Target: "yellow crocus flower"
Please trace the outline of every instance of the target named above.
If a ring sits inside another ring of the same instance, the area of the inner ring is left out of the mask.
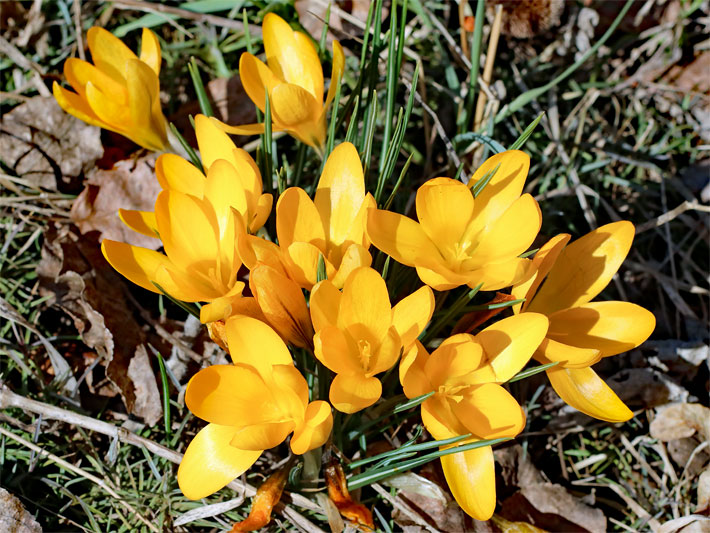
[[[228,347],[233,359],[233,365],[214,365],[201,370],[188,383],[185,396],[185,402],[190,411],[198,417],[210,423],[195,436],[188,447],[178,469],[178,483],[185,496],[193,500],[203,498],[215,492],[246,471],[259,457],[263,451],[279,445],[292,433],[290,447],[294,454],[303,454],[324,444],[331,432],[333,420],[330,406],[324,401],[308,402],[308,383],[295,367],[288,349],[276,332],[263,322],[247,316],[234,316],[227,320],[225,327]]]
[[[373,244],[399,262],[416,268],[420,279],[435,290],[448,290],[463,285],[474,287],[482,283],[482,290],[498,290],[519,281],[530,269],[530,260],[518,257],[532,244],[541,226],[541,214],[537,202],[528,194],[521,195],[529,167],[529,158],[525,153],[513,150],[501,153],[489,158],[476,172],[468,185],[474,187],[498,166],[496,172],[475,199],[469,187],[458,181],[447,178],[436,178],[428,181],[417,190],[416,201],[417,222],[405,216],[385,210],[371,210],[368,216],[367,231]]]
[[[373,196],[366,194],[362,164],[356,149],[351,143],[343,143],[334,149],[328,158],[317,186],[314,201],[302,188],[290,187],[280,196],[276,208],[276,222],[279,245],[283,253],[283,260],[290,277],[305,289],[310,290],[317,281],[317,272],[320,255],[324,259],[327,276],[339,289],[349,274],[358,267],[370,265],[372,260],[368,250],[370,244],[365,229],[366,214],[368,209],[376,206]]]
[[[120,134],[149,150],[164,151],[169,148],[167,122],[161,110],[159,80],[161,57],[160,46],[156,35],[147,28],[143,29],[140,59],[122,41],[103,28],[93,27],[88,30],[87,41],[94,64],[75,58],[67,59],[64,65],[64,73],[69,85],[77,92],[72,92],[61,87],[56,81],[53,85],[53,93],[59,105],[68,113],[88,123]]]
[[[536,268],[528,277],[513,288],[512,295],[527,300],[513,310],[523,316],[528,312],[541,313],[549,317],[550,325],[546,338],[535,353],[534,358],[542,363],[558,362],[557,366],[550,368],[546,372],[554,389],[566,403],[592,417],[611,422],[620,422],[630,419],[633,415],[629,409],[595,372],[591,366],[602,358],[615,355],[637,347],[647,339],[655,328],[655,318],[652,313],[633,303],[617,301],[592,301],[608,284],[623,262],[631,246],[635,231],[633,224],[626,220],[602,226],[569,244],[570,234],[560,234],[552,239],[537,252],[533,261]]]
[[[514,398],[501,386],[523,368],[544,337],[548,326],[548,320],[543,314],[528,313],[503,319],[475,335],[458,334],[446,339],[430,356],[420,342],[402,357],[399,372],[405,395],[410,398],[435,392],[420,405],[423,423],[434,439],[439,440],[470,434],[471,438],[454,445],[489,439],[515,436],[525,427],[525,414]],[[440,459],[449,488],[463,510],[477,520],[488,520],[492,515],[496,504],[494,460],[491,445],[443,456]]]
[[[261,111],[265,113],[266,95],[268,93],[274,131],[285,131],[302,142],[322,151],[326,135],[326,119],[327,111],[333,99],[344,68],[344,56],[342,47],[337,41],[333,41],[333,60],[330,85],[324,104],[323,99],[324,85],[323,70],[316,50],[310,38],[301,32],[292,30],[288,23],[274,13],[269,13],[264,18],[262,29],[267,65],[250,53],[243,53],[240,59],[239,72],[243,86],[248,96]],[[245,135],[260,134],[264,132],[264,124],[251,124],[239,126],[222,125],[230,133]]]
[[[325,366],[336,373],[330,388],[330,402],[338,410],[347,413],[353,413],[375,403],[381,395],[382,387],[380,380],[374,376],[391,368],[398,361],[401,351],[410,349],[431,318],[434,308],[434,296],[430,287],[423,287],[391,307],[387,286],[377,271],[365,266],[353,271],[345,282],[342,294],[330,280],[321,281],[313,289],[310,301],[312,322],[316,331],[314,339],[315,355]]]

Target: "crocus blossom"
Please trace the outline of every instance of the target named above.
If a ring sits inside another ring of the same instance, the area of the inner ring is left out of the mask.
[[[371,194],[365,192],[363,168],[356,148],[350,143],[343,143],[335,148],[327,159],[313,201],[302,188],[290,187],[280,196],[276,208],[276,223],[279,245],[283,253],[283,259],[290,277],[309,291],[317,281],[319,258],[323,258],[328,278],[339,288],[354,269],[371,264],[372,259],[368,249],[370,244],[365,229],[367,210],[375,206],[375,201]]]
[[[525,298],[525,302],[514,310],[523,314],[527,312],[541,313],[549,316],[550,326],[546,338],[533,357],[543,363],[558,362],[556,366],[546,371],[553,388],[565,402],[590,416],[612,422],[620,422],[632,418],[632,412],[590,367],[600,359],[627,351],[643,343],[655,329],[655,318],[652,313],[635,304],[617,301],[592,301],[608,284],[623,262],[631,246],[634,234],[634,225],[626,220],[602,226],[569,244],[570,234],[557,235],[538,251],[533,261],[536,268],[527,278],[514,287],[512,293],[519,298]]]
[[[159,78],[161,59],[160,45],[154,33],[147,28],[143,28],[140,58],[136,56],[122,41],[103,28],[93,27],[88,30],[87,39],[92,58],[94,64],[75,58],[68,58],[64,65],[64,75],[75,92],[62,88],[56,81],[53,85],[53,93],[58,103],[65,111],[87,123],[121,134],[147,149],[163,152],[169,148],[167,122],[161,110],[160,99]]]
[[[353,413],[375,403],[381,395],[382,383],[374,376],[391,368],[397,361],[403,349],[409,349],[431,319],[434,307],[434,297],[430,287],[423,287],[391,307],[387,286],[379,273],[368,267],[362,267],[353,271],[345,282],[342,294],[330,280],[323,280],[314,287],[311,298],[311,314],[316,333],[314,339],[316,357],[328,368],[336,373],[330,388],[330,400],[334,407],[342,412]]]
[[[400,377],[406,396],[410,398],[434,392],[421,406],[423,424],[436,440],[472,434],[465,442],[515,436],[525,427],[525,414],[516,401],[500,384],[507,381],[523,368],[545,336],[549,324],[546,316],[535,313],[527,313],[503,319],[474,336],[463,333],[447,338],[430,356],[419,342],[403,356],[400,366]],[[447,482],[455,498],[464,511],[478,520],[488,520],[492,515],[496,504],[494,461],[491,445],[440,457]]]
[[[226,321],[226,337],[233,365],[214,365],[201,370],[189,381],[185,395],[186,405],[196,416],[210,423],[193,438],[187,449],[178,470],[178,483],[185,496],[191,499],[199,499],[212,494],[243,473],[256,461],[263,451],[279,445],[291,434],[290,447],[294,454],[301,454],[325,444],[332,428],[332,415],[330,405],[323,401],[308,402],[308,383],[295,367],[288,349],[276,332],[263,322],[250,317],[234,316]]]
[[[530,269],[530,260],[518,257],[529,248],[541,227],[541,214],[537,202],[528,194],[521,194],[529,167],[529,157],[522,152],[513,150],[498,154],[490,158],[476,171],[469,185],[476,189],[488,181],[475,198],[468,186],[458,181],[447,178],[436,178],[428,181],[418,189],[416,197],[417,222],[405,216],[389,211],[372,209],[368,215],[367,232],[373,244],[399,262],[416,268],[421,280],[436,290],[447,290],[463,285],[475,287],[482,283],[482,290],[498,290],[519,281]]]
[[[342,47],[337,41],[333,41],[333,56],[330,86],[323,104],[324,81],[322,67],[316,50],[310,38],[301,32],[292,30],[287,22],[274,13],[268,13],[264,18],[262,29],[267,65],[250,53],[243,53],[240,59],[239,70],[242,83],[248,96],[263,113],[266,108],[266,93],[269,98],[274,131],[285,131],[301,141],[321,151],[325,142],[327,111],[333,99],[344,68],[344,56]],[[249,135],[264,132],[264,124],[250,124],[239,126],[222,125],[230,133]]]

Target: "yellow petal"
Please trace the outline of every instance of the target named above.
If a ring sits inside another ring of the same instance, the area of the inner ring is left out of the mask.
[[[126,134],[134,141],[149,149],[163,151],[168,144],[167,137],[167,123],[160,110],[159,91],[159,81],[154,71],[146,64],[136,59],[126,63],[128,97],[131,121],[131,128]]]
[[[578,306],[589,302],[603,290],[620,267],[630,248],[635,232],[634,225],[626,220],[605,225],[587,234],[568,245],[560,254],[548,275],[546,280],[529,305],[527,310],[549,314],[560,310]]]
[[[603,358],[627,351],[640,345],[648,338],[655,328],[655,318],[653,314],[640,306],[627,302],[605,301],[603,302],[593,302],[569,309],[559,311],[550,316],[550,338],[559,342],[577,347],[599,350]]]
[[[232,126],[228,125],[212,117],[212,120],[217,123],[221,129],[227,133],[238,135],[254,135],[263,134],[265,130],[265,123],[245,124],[246,125]],[[272,132],[283,131],[283,128],[278,128],[275,124],[272,128]]]
[[[310,312],[313,326],[316,331],[320,330],[327,326],[335,326],[338,322],[338,317],[342,293],[338,290],[332,282],[328,280],[323,280],[315,285],[311,291],[310,302]]]
[[[499,168],[475,200],[474,215],[468,232],[473,235],[477,233],[491,221],[498,219],[520,195],[529,171],[530,161],[529,156],[523,152],[516,150],[496,154],[485,161],[474,174],[469,182],[469,186],[472,186],[500,164]]]
[[[306,123],[318,121],[321,110],[321,106],[308,91],[296,85],[284,83],[275,86],[270,96],[274,123],[291,130],[297,130]]]
[[[291,187],[281,194],[277,203],[276,212],[276,222],[279,245],[286,250],[293,242],[305,242],[310,243],[323,250],[325,249],[325,236],[323,224],[315,205],[304,190],[296,187]]]
[[[459,181],[447,178],[437,178],[426,181],[418,190],[416,196],[416,210],[419,221],[423,229],[431,240],[441,249],[451,248],[451,252],[455,253],[453,249],[460,240],[471,219],[474,208],[474,199],[472,194],[465,184]]]
[[[281,411],[284,417],[290,417],[296,420],[302,419],[307,408],[309,397],[309,389],[306,380],[296,367],[292,364],[282,365],[272,365],[272,375],[275,388],[274,392],[277,397]]]
[[[576,369],[554,367],[546,371],[551,384],[560,397],[569,405],[592,417],[610,422],[623,422],[632,418],[633,414],[628,408],[595,372],[590,368],[582,368]]]
[[[533,268],[532,261],[528,259],[516,257],[505,261],[485,264],[484,266],[470,274],[469,287],[473,288],[479,284],[482,284],[481,290],[488,291],[498,290],[510,286],[527,277]]]
[[[299,286],[292,280],[267,265],[260,264],[250,272],[249,284],[252,292],[255,296],[267,320],[285,341],[302,348],[311,347],[314,332],[305,298]]]
[[[97,126],[103,128],[112,129],[96,115],[89,105],[87,101],[77,94],[63,88],[55,81],[53,84],[53,94],[57,102],[64,111],[91,125]]]
[[[162,188],[166,190],[168,189],[202,198],[204,193],[205,181],[205,177],[196,167],[186,160],[174,154],[165,153],[159,156],[156,162],[155,172],[158,180]]]
[[[124,105],[101,92],[90,80],[85,87],[86,101],[94,114],[99,120],[108,125],[111,130],[119,132],[123,134],[131,127],[131,121],[130,110]]]
[[[376,352],[372,354],[366,367],[367,375],[374,375],[388,370],[396,364],[402,352],[402,344],[399,335],[394,327],[390,327]]]
[[[284,267],[281,258],[281,249],[274,243],[240,231],[237,233],[238,239],[238,247],[240,257],[246,267],[251,270],[259,263],[267,264],[278,271],[285,273]]]
[[[331,384],[329,398],[331,403],[335,409],[348,414],[357,412],[373,404],[380,398],[382,391],[382,386],[380,380],[374,377],[367,377],[362,374],[337,374]]]
[[[286,364],[292,364],[291,355],[283,341],[270,326],[253,318],[244,316],[233,316],[226,321],[226,332],[229,351],[233,361],[250,365],[254,367],[264,376],[270,373],[272,365]]]
[[[161,51],[159,42],[156,35],[149,28],[143,28],[142,35],[141,45],[140,60],[147,64],[155,73],[156,75],[160,75],[161,59]]]
[[[80,95],[85,95],[85,86],[90,82],[105,95],[113,100],[118,104],[125,103],[127,96],[126,87],[122,84],[117,82],[108,75],[89,63],[76,58],[68,58],[64,64],[64,73],[68,82],[75,90]]]
[[[399,368],[399,373],[400,381],[403,387],[405,395],[410,399],[431,392],[433,388],[426,375],[425,370],[425,362],[429,355],[422,343],[417,340],[411,348],[403,353]]]
[[[324,112],[327,110],[335,96],[337,87],[340,83],[345,64],[345,59],[343,49],[338,40],[333,40],[333,46],[332,69],[330,79],[330,83],[324,107]]]
[[[331,370],[339,374],[352,374],[365,373],[360,360],[358,347],[356,343],[339,329],[333,326],[326,326],[317,332],[314,337],[314,353],[317,359],[324,365]]]
[[[428,266],[443,262],[443,258],[437,248],[424,231],[420,224],[409,218],[399,214],[388,211],[376,209],[371,209],[368,214],[367,231],[369,237],[374,246],[391,256],[397,261],[408,266]]]
[[[154,212],[141,211],[133,210],[119,209],[119,216],[124,224],[125,224],[133,230],[144,235],[151,237],[158,238],[159,236],[157,232],[157,224]]]
[[[466,513],[477,520],[486,521],[492,516],[496,506],[495,471],[493,454],[491,446],[487,446],[440,457],[446,480],[453,495],[457,502]]]
[[[396,329],[401,339],[403,347],[405,351],[410,347],[425,328],[431,319],[434,309],[435,302],[432,290],[428,287],[422,287],[412,294],[404,298],[392,308],[392,324]]]
[[[558,234],[541,247],[532,260],[533,266],[526,277],[512,288],[511,295],[518,299],[525,299],[524,303],[513,306],[514,312],[525,311],[540,285],[554,264],[557,258],[568,242],[570,238],[570,234]]]
[[[294,423],[292,420],[253,424],[239,428],[234,434],[230,444],[235,447],[247,450],[264,450],[272,448],[282,443],[287,437],[294,427]]]
[[[544,364],[558,362],[560,367],[569,368],[586,368],[598,362],[602,357],[600,352],[596,349],[580,348],[545,338],[536,351],[534,355],[535,359]]]
[[[138,59],[136,55],[119,39],[106,30],[100,27],[94,26],[87,31],[87,41],[89,49],[91,53],[93,63],[101,70],[105,72],[113,78],[116,82],[123,83],[126,76],[125,66],[128,61]]]
[[[245,308],[240,301],[244,299],[241,294],[245,284],[242,282],[237,282],[233,288],[237,289],[236,294],[227,295],[214,299],[208,304],[203,305],[200,309],[200,322],[206,324],[220,320],[225,320],[235,314],[247,314],[247,316],[252,316],[256,318],[262,319],[263,315],[256,315],[249,313],[250,305]]]
[[[502,386],[491,383],[487,383],[477,386],[469,387],[462,392],[460,401],[451,403],[453,412],[468,431],[478,438],[485,439],[504,437],[515,437],[525,426],[525,416],[523,410],[513,397]]]
[[[178,469],[177,477],[179,486],[185,496],[192,500],[197,500],[208,496],[219,490],[248,470],[263,452],[241,450],[230,445],[232,439],[236,429],[232,427],[209,424],[197,434],[188,447]]]
[[[224,159],[219,159],[212,162],[207,173],[207,178],[205,183],[204,198],[210,202],[214,209],[220,229],[223,233],[233,209],[244,219],[248,212],[247,198],[234,166]]]
[[[263,112],[265,111],[265,97],[266,91],[270,95],[275,87],[281,82],[268,66],[251,54],[246,52],[241,55],[239,65],[239,74],[245,91],[249,97],[259,109]],[[237,133],[232,131],[228,130],[231,133]]]
[[[533,313],[524,313],[505,318],[489,326],[475,336],[476,340],[480,343],[484,351],[487,365],[492,371],[492,381],[499,383],[507,382],[525,366],[546,335],[549,323],[547,317],[541,314]]]
[[[373,353],[384,338],[392,323],[392,312],[387,287],[385,282],[377,271],[368,267],[364,267],[354,270],[346,281],[344,286],[338,318],[338,327],[346,331],[354,340],[369,342]]]
[[[303,422],[300,426],[296,428],[290,442],[291,449],[295,455],[301,455],[307,452],[323,445],[327,441],[332,429],[333,423],[333,419],[330,405],[327,402],[318,400],[310,403],[307,408]]]
[[[226,160],[234,166],[235,162],[234,152],[236,146],[225,132],[219,127],[217,123],[204,115],[198,114],[195,118],[195,131],[201,158],[204,167],[207,172],[214,162],[220,159]]]
[[[268,13],[264,18],[262,27],[264,44],[269,68],[283,81],[300,86],[311,94],[318,102],[322,101],[323,95],[323,73],[316,49],[310,39],[305,35],[291,29],[287,22],[274,13]]]
[[[370,267],[373,258],[366,248],[358,244],[351,244],[346,249],[340,261],[337,272],[331,279],[336,287],[342,288],[346,280],[355,269],[362,267]]]
[[[155,251],[106,239],[101,242],[102,253],[114,269],[134,283],[152,292],[161,293],[152,282],[155,278],[155,273],[163,264],[170,262],[166,256]]]
[[[480,282],[476,281],[483,276],[480,270],[475,270],[472,272],[456,273],[448,269],[444,263],[436,265],[434,270],[429,268],[419,267],[415,268],[421,281],[433,289],[439,291],[446,291],[463,285],[468,284],[473,288]]]
[[[466,429],[452,413],[449,400],[442,393],[437,393],[425,400],[421,407],[421,413],[423,424],[435,440],[441,440],[467,434]]]
[[[365,198],[365,188],[362,164],[356,148],[350,143],[342,143],[335,148],[328,157],[319,180],[314,202],[323,224],[329,241],[337,245],[343,243],[349,235],[353,228],[353,224],[360,210]]]
[[[317,272],[319,260],[322,255],[321,250],[312,244],[305,242],[293,242],[285,251],[284,257],[285,263],[289,276],[303,288],[309,291],[317,282]],[[331,263],[325,258],[326,272],[330,277],[334,269]]]
[[[175,299],[182,301],[189,302],[208,301],[221,296],[220,291],[215,290],[214,285],[204,278],[200,276],[195,276],[193,272],[189,273],[182,270],[174,264],[168,262],[156,270],[155,275],[155,282],[166,294]]]
[[[439,347],[430,355],[425,364],[425,372],[429,380],[435,389],[444,386],[456,386],[467,383],[461,379],[475,371],[485,362],[483,348],[471,334],[456,334],[443,341]]]
[[[266,222],[273,206],[273,196],[270,194],[263,194],[258,198],[255,211],[252,219],[249,225],[248,229],[250,233],[256,233]]]

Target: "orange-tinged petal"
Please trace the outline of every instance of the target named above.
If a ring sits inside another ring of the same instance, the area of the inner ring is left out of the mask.
[[[493,515],[496,503],[495,478],[495,469],[493,453],[491,446],[483,447],[452,454],[441,457],[442,467],[449,487],[457,502],[465,512],[477,520],[486,521]]]
[[[627,351],[640,345],[648,338],[655,328],[656,321],[654,315],[646,309],[632,303],[615,301],[606,301],[602,302],[593,302],[569,309],[559,311],[550,316],[550,338],[559,342],[577,347],[599,350],[603,358]]]
[[[202,199],[206,180],[204,175],[193,165],[183,158],[174,154],[165,153],[159,156],[156,162],[155,170],[157,179],[164,190],[170,189],[179,192],[192,195]]]
[[[514,313],[525,311],[540,285],[549,272],[558,257],[570,239],[570,234],[558,234],[541,247],[532,260],[534,268],[530,269],[528,275],[511,289],[511,295],[518,299],[525,299],[524,303],[513,306]]]
[[[306,410],[303,423],[295,429],[290,442],[291,449],[294,454],[301,455],[307,452],[323,445],[327,441],[332,429],[333,421],[331,407],[327,402],[318,400],[310,403]]]
[[[113,129],[98,118],[98,117],[90,107],[87,101],[77,94],[63,88],[55,81],[53,84],[53,94],[57,102],[64,111],[91,125],[109,129]]]
[[[291,29],[287,22],[274,13],[268,13],[265,17],[262,25],[263,39],[269,68],[283,81],[300,86],[307,91],[320,102],[323,97],[323,73],[316,49],[310,39],[305,35]]]
[[[443,262],[443,258],[436,246],[426,234],[419,223],[405,216],[385,210],[371,209],[368,214],[367,233],[374,246],[391,256],[397,261],[408,266],[428,266]]]
[[[635,232],[634,225],[626,220],[605,225],[587,234],[568,245],[560,254],[548,275],[546,280],[528,306],[529,311],[541,312],[549,315],[560,310],[578,306],[589,302],[603,290],[618,270],[629,251]]]
[[[338,318],[342,294],[330,280],[323,280],[315,285],[311,291],[310,302],[310,313],[314,329],[318,331],[327,326],[335,326],[338,322]]]
[[[342,288],[350,274],[355,270],[361,267],[369,267],[372,262],[372,257],[368,250],[359,244],[350,244],[346,249],[340,261],[337,272],[332,278],[334,286]]]
[[[68,58],[64,64],[64,73],[68,83],[76,90],[79,95],[85,95],[85,87],[89,81],[103,94],[112,99],[118,104],[126,102],[127,94],[125,86],[117,82],[111,77],[88,62],[75,58]]]
[[[339,374],[349,374],[364,373],[360,359],[357,345],[339,329],[333,326],[326,326],[315,333],[314,340],[314,354],[318,360],[331,370]]]
[[[249,285],[268,321],[284,340],[302,348],[311,347],[314,332],[305,298],[301,289],[294,281],[267,265],[259,264],[250,273]]]
[[[386,284],[378,272],[368,267],[362,267],[354,271],[345,282],[338,318],[338,327],[348,332],[352,338],[358,341],[362,340],[370,343],[372,351],[376,350],[384,338],[391,325],[392,319],[392,311]]]
[[[253,424],[241,427],[235,432],[230,444],[235,447],[247,450],[264,450],[272,448],[282,443],[292,431],[294,427],[294,422],[290,419],[285,421],[279,421]]]
[[[120,242],[104,239],[101,244],[102,253],[114,269],[134,283],[152,292],[160,293],[159,289],[153,284],[156,272],[160,267],[169,262],[166,256],[155,251],[130,245]]]
[[[628,408],[597,374],[592,368],[564,368],[554,367],[546,371],[551,384],[560,397],[569,405],[592,417],[610,422],[622,422],[631,419],[633,414]]]
[[[380,380],[374,377],[367,377],[362,374],[337,374],[331,384],[329,396],[330,402],[335,409],[348,414],[357,412],[375,403],[380,397],[382,393],[382,386]]]
[[[325,249],[325,236],[323,224],[319,214],[313,202],[304,190],[296,187],[291,187],[281,194],[277,202],[276,213],[277,234],[280,246],[285,249],[295,242],[308,242],[323,250]]]
[[[262,376],[268,375],[273,365],[284,364],[292,364],[292,359],[287,347],[277,333],[268,325],[253,318],[244,316],[232,316],[226,322],[226,331],[229,350],[233,361],[250,365],[256,368]]]
[[[544,364],[556,362],[562,367],[569,368],[586,368],[598,362],[601,358],[601,354],[598,349],[581,348],[558,342],[546,337],[534,354],[535,359]]]
[[[441,249],[451,248],[451,254],[455,253],[453,247],[459,242],[471,219],[474,208],[474,197],[466,185],[459,181],[448,178],[436,178],[427,181],[418,190],[416,196],[416,210],[418,219],[424,231],[433,242]]]
[[[331,243],[340,244],[346,240],[353,228],[353,223],[359,212],[365,198],[365,188],[362,164],[355,146],[347,142],[339,145],[331,153],[326,162],[317,187],[314,202],[327,234],[327,238]]]
[[[541,314],[533,313],[524,313],[505,318],[489,326],[475,336],[476,341],[480,343],[484,351],[487,365],[492,371],[492,381],[499,383],[507,382],[525,366],[546,335],[549,323],[547,317]]]
[[[332,65],[332,69],[330,79],[330,84],[324,106],[324,112],[327,110],[335,96],[337,87],[340,83],[345,64],[345,59],[343,49],[338,40],[333,40]]]
[[[263,112],[265,111],[265,97],[266,91],[270,96],[275,86],[282,83],[269,67],[250,53],[245,52],[241,55],[239,65],[239,74],[245,91],[249,97],[259,109]],[[236,132],[225,130],[231,133]]]
[[[119,216],[123,223],[125,224],[133,230],[147,236],[157,238],[159,237],[157,230],[157,224],[154,212],[133,210],[119,209]]]
[[[472,253],[474,259],[483,263],[516,257],[526,251],[533,242],[539,231],[542,220],[541,212],[537,201],[527,193],[516,200],[496,219],[486,226],[478,236],[480,240],[478,245]]]
[[[317,282],[318,263],[322,254],[321,250],[312,244],[307,242],[293,242],[285,251],[284,257],[285,263],[289,276],[303,288],[309,291]],[[326,258],[325,260],[326,272],[328,277],[333,275],[334,267]]]
[[[392,324],[396,329],[401,339],[402,345],[405,351],[410,347],[426,327],[431,319],[434,309],[435,302],[433,291],[428,287],[422,287],[414,293],[404,298],[393,307],[392,312]]]
[[[255,369],[245,365],[229,365],[212,365],[201,370],[190,379],[186,388],[185,402],[190,411],[198,417],[209,422],[222,425],[239,427],[264,421],[278,416],[277,406],[270,402],[270,389]]]
[[[529,171],[530,159],[528,155],[518,150],[513,150],[496,154],[485,161],[476,171],[469,182],[469,186],[473,186],[477,181],[484,178],[487,173],[493,170],[500,164],[497,171],[475,199],[474,216],[467,232],[471,235],[475,235],[488,224],[501,216],[520,195]]]
[[[161,50],[159,42],[156,35],[149,28],[143,28],[142,35],[141,45],[140,60],[147,64],[155,73],[156,75],[160,75],[161,59]]]
[[[469,432],[478,438],[483,439],[506,437],[515,437],[525,426],[525,416],[523,410],[513,397],[502,386],[491,383],[487,383],[477,386],[469,387],[462,392],[460,401],[451,403],[453,413]]]
[[[248,470],[259,457],[263,451],[251,451],[241,450],[229,445],[237,428],[209,424],[200,431],[190,443],[180,464],[177,475],[178,483],[184,495],[191,500],[197,500],[208,496],[219,490]]]
[[[313,96],[306,90],[297,85],[284,83],[275,86],[270,96],[273,116],[273,121],[281,126],[291,130],[298,130],[305,124],[311,122],[315,122],[319,117],[321,110],[320,102],[315,100]]]
[[[409,399],[431,392],[433,388],[426,375],[425,370],[425,362],[429,355],[421,342],[415,341],[414,345],[407,351],[404,352],[399,366],[399,377],[405,394]]]
[[[488,291],[495,291],[510,286],[527,277],[533,266],[531,260],[524,258],[517,257],[506,261],[489,263],[471,273],[468,285],[472,288],[482,283],[481,290]]]
[[[87,41],[89,49],[91,53],[93,63],[101,70],[105,72],[118,82],[123,83],[126,77],[125,64],[131,60],[138,60],[137,56],[118,38],[106,30],[98,26],[94,26],[87,31]]]

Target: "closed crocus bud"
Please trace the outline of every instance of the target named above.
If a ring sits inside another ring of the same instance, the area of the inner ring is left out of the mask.
[[[103,28],[93,26],[86,35],[93,64],[73,57],[64,63],[64,75],[75,93],[63,88],[55,81],[52,92],[60,106],[68,113],[88,123],[120,134],[147,149],[157,151],[165,151],[169,149],[167,122],[161,110],[159,80],[161,58],[160,45],[154,33],[147,28],[143,29],[140,57],[136,56],[122,41]]]

